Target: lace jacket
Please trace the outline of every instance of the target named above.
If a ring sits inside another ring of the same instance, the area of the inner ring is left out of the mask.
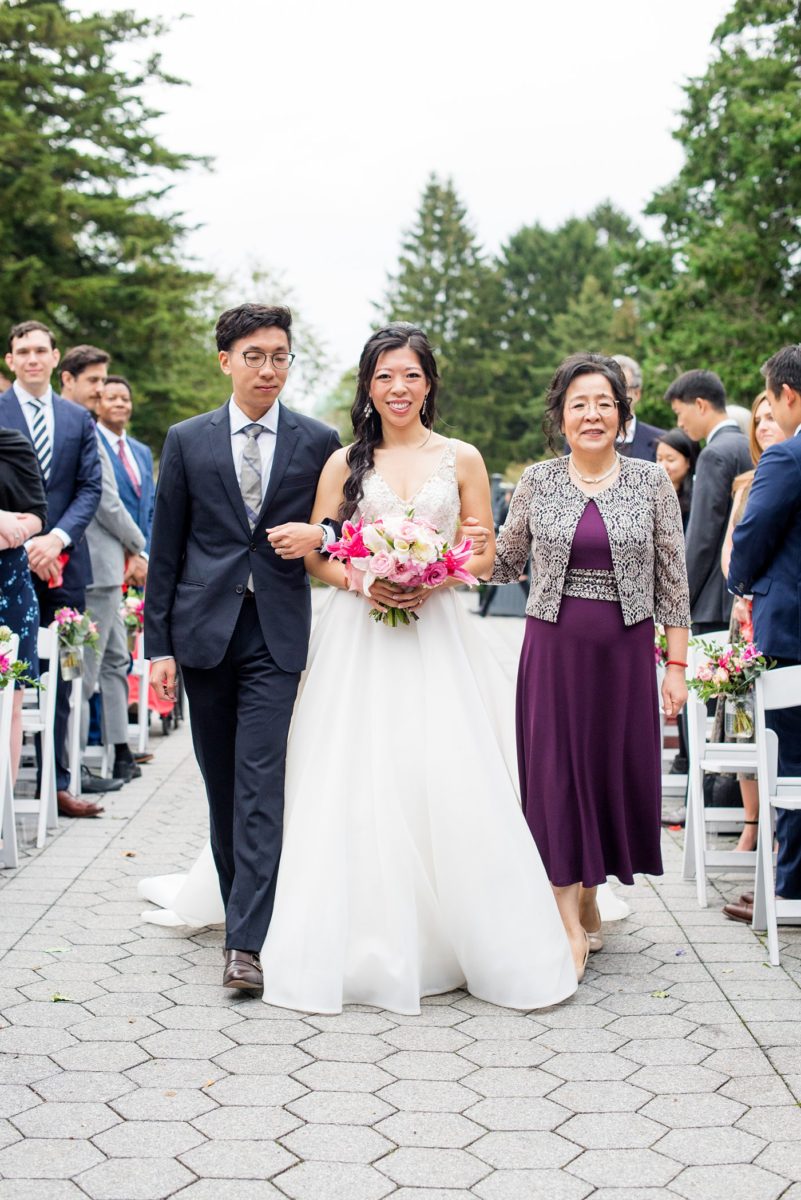
[[[622,458],[619,477],[613,485],[592,497],[604,521],[611,549],[614,582],[626,626],[651,617],[664,626],[690,626],[690,611],[681,514],[676,493],[664,469],[653,462]],[[533,465],[525,471],[514,494],[505,524],[498,535],[492,583],[507,583],[517,579],[531,555],[531,588],[526,608],[527,615],[556,623],[565,586],[573,538],[579,521],[590,498],[569,480],[567,456]],[[608,572],[582,572],[586,584],[580,595],[590,595],[586,580],[597,574],[599,581],[598,598],[610,598],[603,578]]]

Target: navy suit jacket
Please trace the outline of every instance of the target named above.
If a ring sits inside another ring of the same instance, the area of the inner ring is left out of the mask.
[[[769,656],[801,662],[801,434],[786,441],[769,447],[760,458],[743,517],[735,528],[728,580],[730,589],[738,595],[753,595],[754,639],[759,648]]]
[[[101,468],[97,448],[94,423],[88,411],[78,405],[53,393],[53,449],[49,482],[45,484],[48,510],[44,533],[58,526],[70,537],[72,543],[67,549],[69,561],[64,571],[63,588],[50,592],[54,601],[58,600],[60,591],[70,594],[83,591],[92,581],[91,564],[85,531],[99,504],[101,493]],[[12,387],[0,396],[0,425],[17,429],[32,443],[29,427],[15,392]]]
[[[616,447],[623,456],[654,462],[656,461],[656,444],[658,440],[666,431],[643,422],[637,419],[634,437],[631,443],[621,443]]]
[[[250,529],[233,462],[228,402],[221,409],[185,420],[169,430],[160,461],[148,572],[145,636],[148,657],[172,656],[183,666],[208,669],[217,666],[224,657],[239,616],[249,576],[253,576],[259,620],[266,645],[279,670],[295,673],[305,668],[311,620],[310,587],[303,560],[282,560],[265,537],[268,527],[292,521],[309,521],[322,467],[340,444],[337,434],[321,422],[281,406],[274,456],[266,496],[254,530]]]
[[[149,553],[153,519],[155,492],[155,486],[152,453],[146,444],[127,435],[127,443],[139,469],[141,480],[141,495],[137,496],[132,482],[111,443],[106,437],[99,425],[97,431],[103,439],[113,465],[121,501],[146,538],[145,551]]]

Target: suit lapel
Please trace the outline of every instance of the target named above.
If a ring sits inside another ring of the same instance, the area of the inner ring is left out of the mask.
[[[20,432],[33,444],[31,433],[21,406],[12,387],[0,399],[2,403],[3,424]]]
[[[245,531],[249,536],[251,531],[235,471],[231,447],[231,437],[228,402],[214,413],[209,428],[209,434],[214,462],[232,507],[237,515]]]
[[[275,496],[297,445],[299,434],[298,427],[291,412],[282,406],[279,418],[275,449],[267,491],[257,523],[259,525]]]

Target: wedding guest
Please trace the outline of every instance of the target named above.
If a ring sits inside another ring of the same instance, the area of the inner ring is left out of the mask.
[[[694,442],[680,429],[676,428],[661,434],[656,443],[656,462],[665,469],[676,491],[682,516],[683,529],[686,531],[690,516],[695,465],[700,451],[698,444]]]
[[[107,378],[97,407],[98,430],[108,448],[113,465],[122,502],[145,536],[145,554],[149,553],[153,517],[155,489],[152,451],[146,444],[130,436],[127,430],[133,411],[132,387],[124,376],[111,374]],[[144,573],[146,577],[146,559],[143,559]]]
[[[751,410],[741,405],[735,404],[727,403],[726,408],[726,413],[727,417],[733,419],[744,436],[748,437],[751,424]]]
[[[101,492],[101,472],[94,429],[89,413],[53,392],[50,379],[60,360],[53,332],[43,323],[33,320],[15,325],[10,331],[5,362],[16,378],[11,388],[0,397],[0,424],[21,431],[36,451],[45,487],[48,508],[46,525],[41,533],[29,539],[26,546],[43,624],[49,624],[60,607],[69,606],[82,611],[86,605],[85,588],[92,578],[90,556],[84,533],[99,503]],[[72,817],[94,817],[102,811],[95,803],[83,801],[71,793],[66,741],[70,691],[57,670],[57,690],[55,728],[56,787],[59,814]]]
[[[524,812],[545,865],[575,956],[602,946],[595,890],[611,874],[630,884],[635,873],[661,874],[660,831],[661,789],[661,746],[654,662],[654,619],[666,627],[669,661],[662,687],[663,712],[674,717],[686,700],[685,669],[690,612],[679,502],[668,476],[657,464],[621,456],[615,446],[631,415],[624,374],[615,360],[584,352],[568,357],[555,372],[547,397],[547,422],[552,450],[560,433],[572,448],[570,455],[533,465],[524,472],[497,543],[493,582],[514,580],[531,554],[531,589],[518,679],[517,726],[520,781]]]
[[[0,428],[0,625],[8,626],[19,639],[18,658],[30,664],[29,676],[38,677],[37,637],[39,626],[39,608],[31,577],[25,543],[30,538],[40,533],[46,519],[47,507],[43,483],[36,454],[24,434],[12,429]],[[12,783],[16,781],[22,742],[22,688],[18,684],[14,699],[11,734],[11,771]]]
[[[635,413],[642,396],[643,373],[640,364],[629,356],[621,354],[613,357],[623,371],[631,413],[617,447],[620,453],[627,457],[637,458],[652,462],[656,460],[656,449],[657,441],[665,431],[639,420]]]
[[[733,602],[718,567],[731,509],[733,480],[751,466],[748,442],[734,419],[727,416],[725,389],[719,377],[711,371],[691,370],[678,377],[667,390],[665,397],[675,413],[679,428],[695,441],[705,440],[706,445],[699,455],[696,465],[691,514],[686,533],[686,557],[694,635],[727,628]]]
[[[93,578],[86,591],[86,603],[98,628],[99,640],[97,646],[86,653],[84,667],[84,709],[82,723],[81,750],[85,750],[89,727],[89,702],[99,681],[101,694],[103,741],[114,748],[112,780],[101,779],[82,768],[82,791],[91,793],[115,790],[141,774],[128,745],[128,682],[129,656],[125,629],[120,610],[121,591],[128,559],[138,556],[144,547],[144,536],[122,502],[109,452],[95,426],[102,477],[101,500],[86,532],[92,564]],[[61,362],[62,396],[85,408],[94,417],[103,392],[110,356],[105,350],[89,345],[82,345],[69,350]]]
[[[766,446],[757,465],[745,511],[733,533],[728,583],[737,596],[753,596],[753,638],[762,652],[781,667],[801,664],[801,345],[789,345],[774,354],[763,369],[772,415],[786,440]],[[776,894],[785,899],[801,899],[801,811],[776,811],[777,860],[776,865]],[[767,713],[767,723],[778,735],[779,776],[801,776],[801,706]],[[752,922],[754,902],[743,899],[738,903],[724,906],[724,913],[731,918]]]
[[[732,510],[721,554],[721,565],[724,578],[728,575],[734,529],[744,513],[758,463],[765,448],[784,440],[784,434],[773,417],[767,394],[763,390],[755,399],[752,405],[748,430],[749,448],[754,467],[734,480]],[[738,851],[752,851],[756,848],[758,820],[758,788],[755,779],[739,776],[740,788],[744,812],[743,830],[736,847]],[[741,637],[749,641],[753,639],[752,604],[749,599],[738,597],[733,604],[729,630],[731,640]],[[722,742],[723,701],[719,699],[716,710],[716,729],[713,740]]]

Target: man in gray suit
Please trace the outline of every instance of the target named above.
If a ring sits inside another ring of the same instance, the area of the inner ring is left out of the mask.
[[[748,442],[734,419],[727,417],[725,391],[722,381],[715,373],[704,370],[690,370],[678,377],[669,387],[665,397],[676,415],[678,426],[694,441],[706,441],[697,461],[690,518],[685,537],[693,633],[699,635],[726,628],[729,623],[733,598],[728,590],[721,566],[721,551],[727,528],[732,504],[732,487],[735,477],[753,467]]]
[[[120,611],[124,578],[131,578],[131,564],[142,563],[141,578],[143,583],[147,560],[141,557],[145,544],[144,535],[126,509],[120,497],[113,466],[101,439],[98,435],[98,450],[102,472],[102,490],[100,503],[86,533],[92,565],[93,582],[86,592],[87,607],[98,626],[99,644],[85,657],[84,694],[81,745],[85,750],[89,720],[89,701],[99,677],[102,701],[104,742],[115,746],[114,781],[98,780],[84,769],[82,773],[82,791],[113,790],[142,772],[133,759],[128,743],[128,675],[129,658],[125,628]],[[88,344],[70,349],[61,362],[62,396],[86,408],[94,415],[103,390],[110,355]],[[126,558],[130,563],[126,576]]]

